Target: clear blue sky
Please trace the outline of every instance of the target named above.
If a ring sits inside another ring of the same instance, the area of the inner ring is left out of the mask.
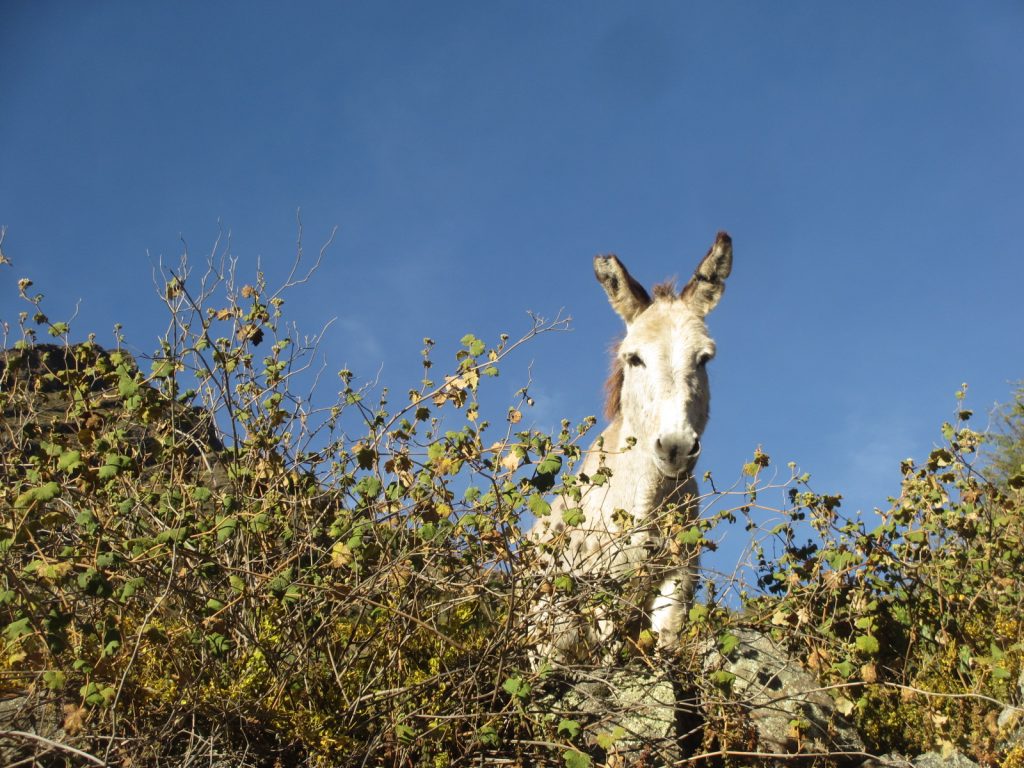
[[[689,273],[719,228],[732,232],[736,251],[733,278],[710,323],[720,354],[712,365],[713,407],[701,465],[727,485],[758,443],[781,465],[792,459],[814,475],[817,490],[843,492],[848,511],[880,505],[898,489],[898,459],[928,454],[962,380],[971,383],[968,403],[983,415],[1024,373],[1021,235],[1024,207],[1024,9],[1020,2],[546,2],[8,2],[0,10],[0,218],[13,268],[0,267],[0,319],[16,319],[16,278],[33,277],[54,318],[69,316],[80,299],[76,336],[95,330],[109,344],[113,322],[122,321],[134,349],[151,352],[166,323],[151,284],[151,265],[160,255],[175,260],[186,239],[195,258],[209,251],[222,221],[246,275],[261,257],[272,278],[283,276],[293,254],[296,209],[301,208],[309,252],[338,224],[339,235],[317,280],[292,296],[291,315],[309,333],[337,316],[323,351],[331,372],[345,364],[402,392],[415,384],[422,336],[453,343],[468,330],[488,339],[527,328],[526,310],[573,315],[575,332],[542,339],[513,361],[499,381],[499,402],[524,383],[531,362],[538,426],[598,412],[608,343],[621,330],[590,270],[594,253],[615,251],[645,284]]]

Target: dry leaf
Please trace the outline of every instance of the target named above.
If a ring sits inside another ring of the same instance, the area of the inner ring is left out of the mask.
[[[335,568],[340,568],[348,565],[354,559],[350,548],[344,542],[338,541],[332,546],[331,555],[331,566]]]
[[[88,712],[84,706],[78,706],[69,704],[64,707],[65,718],[63,724],[63,728],[67,734],[73,735],[79,732],[83,729]]]
[[[510,471],[514,471],[520,466],[521,460],[519,456],[513,452],[511,452],[501,459],[501,465]]]
[[[851,715],[855,708],[854,702],[847,698],[840,695],[835,701],[836,709],[845,716]]]

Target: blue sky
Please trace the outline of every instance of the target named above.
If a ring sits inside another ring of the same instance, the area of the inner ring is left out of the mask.
[[[1020,2],[709,2],[354,2],[6,2],[0,12],[0,218],[13,267],[0,270],[0,319],[16,319],[16,278],[32,277],[55,319],[79,309],[74,330],[109,342],[114,321],[124,323],[130,346],[149,352],[166,325],[150,279],[157,258],[176,260],[184,242],[200,261],[223,226],[244,275],[261,259],[272,280],[283,278],[294,252],[296,210],[301,208],[307,251],[314,252],[336,224],[339,234],[317,279],[294,293],[289,314],[309,334],[336,317],[322,351],[330,371],[346,365],[403,393],[419,379],[418,352],[425,334],[451,346],[468,330],[488,339],[528,328],[527,312],[571,314],[575,331],[539,339],[505,369],[494,402],[501,408],[532,370],[536,425],[598,413],[608,344],[621,330],[590,270],[593,254],[613,252],[646,284],[688,274],[720,228],[735,238],[735,269],[722,303],[708,320],[720,352],[712,367],[713,407],[701,465],[727,486],[759,443],[781,466],[791,459],[812,473],[817,490],[843,493],[847,511],[877,507],[898,490],[898,461],[927,454],[956,405],[952,393],[966,380],[978,419],[1023,376],[1021,225],[1024,209],[1024,8]]]

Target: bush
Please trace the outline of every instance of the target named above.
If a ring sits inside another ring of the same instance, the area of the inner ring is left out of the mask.
[[[850,519],[839,514],[839,498],[791,488],[788,518],[775,533],[771,554],[761,547],[759,562],[760,584],[768,594],[749,601],[748,609],[786,638],[826,684],[833,685],[841,703],[855,715],[869,749],[877,753],[897,750],[913,754],[937,748],[959,749],[987,762],[996,759],[1002,739],[995,722],[1004,705],[1018,696],[1016,685],[1024,660],[1024,497],[1018,490],[985,481],[976,456],[985,436],[967,427],[971,412],[959,405],[956,422],[942,425],[943,445],[934,449],[924,462],[902,461],[902,486],[885,511]],[[962,403],[967,387],[956,394]],[[814,533],[806,535],[805,521]]]
[[[2,690],[33,723],[45,712],[57,725],[32,737],[0,731],[12,759],[45,752],[52,764],[80,760],[119,765],[465,765],[492,762],[585,766],[621,736],[557,710],[543,692],[556,682],[547,669],[530,670],[524,613],[540,589],[572,591],[582,610],[610,601],[607,585],[537,581],[525,526],[550,511],[553,494],[578,495],[590,485],[617,480],[579,474],[578,464],[593,418],[548,435],[519,426],[529,395],[496,410],[482,392],[518,346],[566,324],[537,319],[520,340],[463,337],[447,374],[434,375],[433,341],[423,340],[423,380],[396,403],[341,370],[337,402],[319,409],[297,393],[315,349],[282,322],[285,296],[302,278],[270,291],[262,275],[243,285],[220,263],[196,279],[185,265],[166,275],[162,294],[172,322],[157,351],[141,363],[122,349],[70,343],[67,323],[50,321],[27,279],[18,284],[29,309],[20,317],[21,339],[0,360],[0,662]],[[923,751],[945,743],[986,759],[1004,754],[993,722],[1022,668],[1022,500],[1019,488],[987,484],[972,462],[983,436],[965,427],[970,412],[960,409],[957,424],[943,426],[944,443],[921,464],[904,461],[902,491],[876,519],[841,516],[839,496],[817,494],[796,470],[780,485],[762,479],[769,457],[757,450],[739,487],[711,494],[709,510],[679,541],[714,547],[716,526],[745,521],[754,543],[756,585],[708,583],[690,617],[689,648],[672,661],[675,677],[703,689],[703,749],[723,753],[756,749],[725,676],[705,678],[701,647],[729,648],[736,626],[754,627],[788,644],[853,718],[873,751]],[[660,670],[667,661],[648,656],[650,638],[634,637],[624,662]],[[787,503],[770,528],[760,498],[781,491]]]
[[[372,404],[349,371],[340,371],[340,400],[328,409],[312,411],[290,386],[312,352],[282,330],[282,294],[269,292],[261,276],[249,286],[211,268],[192,295],[185,270],[168,278],[164,291],[173,327],[142,371],[126,352],[67,342],[68,325],[49,322],[26,280],[19,285],[33,311],[22,316],[23,340],[3,355],[1,400],[4,412],[2,534],[2,663],[10,693],[51,691],[67,708],[63,729],[72,736],[81,731],[106,761],[165,764],[229,754],[250,764],[291,763],[338,765],[373,760],[445,764],[456,756],[486,752],[530,727],[505,683],[523,674],[521,610],[530,593],[520,579],[519,522],[528,509],[539,510],[563,456],[572,464],[587,426],[552,437],[514,428],[520,411],[509,408],[506,423],[493,429],[481,418],[478,389],[520,342],[565,325],[537,320],[521,341],[503,336],[493,347],[467,334],[451,374],[432,382],[431,340],[424,340],[422,384],[391,411],[386,390]],[[43,327],[62,344],[37,345],[35,327]],[[496,441],[483,442],[488,430],[500,433]],[[441,423],[447,410],[459,424]],[[218,288],[224,303],[210,304]]]

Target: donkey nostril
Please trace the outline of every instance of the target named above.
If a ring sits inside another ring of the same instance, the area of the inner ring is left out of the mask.
[[[689,456],[694,456],[699,454],[701,450],[701,444],[698,438],[694,443],[689,453]]]

